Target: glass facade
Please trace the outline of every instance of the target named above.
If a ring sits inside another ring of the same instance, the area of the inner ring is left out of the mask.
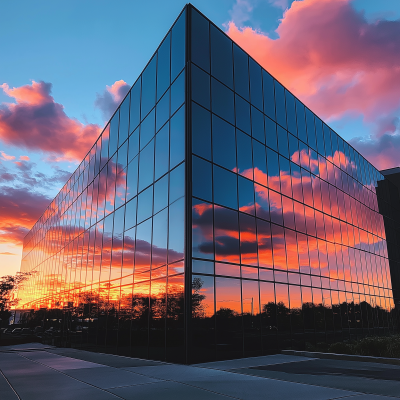
[[[24,308],[59,313],[73,345],[147,358],[191,362],[266,354],[284,347],[303,348],[306,343],[329,342],[392,331],[396,323],[390,270],[399,261],[388,257],[386,232],[391,216],[383,211],[392,207],[388,190],[380,190],[384,176],[190,4],[185,8],[85,159],[24,240],[22,271],[36,271],[20,295]]]

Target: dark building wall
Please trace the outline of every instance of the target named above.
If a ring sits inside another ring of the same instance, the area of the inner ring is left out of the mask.
[[[380,212],[384,215],[384,221],[387,240],[387,244],[390,267],[394,301],[397,308],[400,303],[400,173],[399,168],[392,169],[381,171],[385,179],[380,180],[376,189],[379,207]]]

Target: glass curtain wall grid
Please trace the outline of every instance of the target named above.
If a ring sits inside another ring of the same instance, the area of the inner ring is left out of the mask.
[[[27,310],[26,319],[32,323],[43,314],[73,346],[139,357],[172,361],[191,362],[266,354],[287,347],[303,349],[306,343],[331,342],[373,334],[384,334],[397,328],[397,322],[393,299],[391,270],[399,269],[398,232],[393,212],[395,186],[219,29],[192,6],[187,5],[89,153],[25,239],[21,271],[35,271],[20,295]]]

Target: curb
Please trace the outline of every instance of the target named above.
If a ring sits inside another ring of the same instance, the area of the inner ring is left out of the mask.
[[[300,356],[312,358],[329,359],[349,361],[368,362],[396,365],[400,365],[400,359],[396,358],[390,358],[367,356],[354,355],[340,354],[331,353],[313,352],[304,351],[286,350],[282,350],[281,354],[287,355]]]

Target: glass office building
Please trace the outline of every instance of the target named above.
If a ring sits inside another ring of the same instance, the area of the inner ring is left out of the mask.
[[[184,362],[192,362],[267,354],[283,348],[304,348],[305,343],[330,342],[373,334],[382,334],[396,329],[391,270],[398,268],[393,193],[397,188],[218,28],[189,4],[184,9],[86,157],[26,237],[21,270],[34,272],[19,296],[28,316],[42,313],[46,325],[56,324],[72,346],[145,358]]]

